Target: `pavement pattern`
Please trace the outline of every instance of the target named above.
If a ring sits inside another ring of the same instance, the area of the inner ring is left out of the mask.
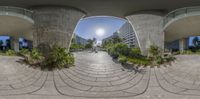
[[[59,70],[49,71],[42,71],[38,69],[35,69],[19,61],[23,59],[21,57],[11,56],[0,56],[0,99],[97,99],[162,99],[200,99],[200,56],[196,55],[182,55],[176,56],[178,60],[168,65],[163,65],[158,68],[150,68],[149,66],[145,67],[140,67],[138,71],[133,68],[127,68],[122,66],[114,60],[105,52],[92,53],[88,52],[75,52],[74,55],[76,60],[74,67]]]

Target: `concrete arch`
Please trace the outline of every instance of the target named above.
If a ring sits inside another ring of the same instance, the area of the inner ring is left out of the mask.
[[[196,36],[200,35],[200,27],[199,29],[200,21],[200,7],[187,7],[185,8],[181,8],[171,12],[164,18],[164,27],[163,29],[165,33],[165,41],[167,42],[171,42],[179,39],[186,38],[190,36]]]
[[[162,29],[163,19],[162,13],[160,14],[156,14],[161,12],[154,12],[152,11],[151,13],[147,12],[136,14],[130,15],[126,17],[131,24],[135,32],[136,36],[137,37],[139,46],[143,55],[148,55],[148,51],[151,45],[153,45],[158,46],[161,50],[164,49],[164,34]]]
[[[34,20],[32,18],[32,14],[33,12],[29,10],[17,7],[5,6],[0,6],[0,35],[17,36],[15,37],[21,36],[30,40],[34,39],[33,38],[32,34],[32,30],[34,22]]]
[[[100,15],[98,16],[85,16],[80,20],[87,19],[94,18],[98,17],[96,18],[101,17],[107,17],[114,18],[120,20],[122,20],[127,22],[129,21],[125,18],[114,16],[104,15]]]

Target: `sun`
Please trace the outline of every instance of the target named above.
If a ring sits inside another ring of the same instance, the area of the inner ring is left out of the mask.
[[[105,34],[105,30],[101,28],[100,28],[96,30],[96,35],[99,36],[103,36]]]

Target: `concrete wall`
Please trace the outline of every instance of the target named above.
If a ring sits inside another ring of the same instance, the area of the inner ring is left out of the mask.
[[[179,49],[180,51],[184,51],[184,50],[188,49],[188,38],[183,38],[179,40]]]
[[[33,15],[35,24],[34,25],[33,39],[33,43],[35,47],[43,47],[45,48],[40,48],[45,50],[47,46],[48,47],[54,45],[54,44],[59,45],[59,46],[68,48],[73,34],[73,32],[78,22],[82,17],[84,14],[80,11],[69,8],[53,7],[36,7],[38,8],[34,8],[34,13]]]
[[[17,52],[19,52],[19,37],[11,37],[11,49],[12,49]]]
[[[162,29],[163,27],[163,17],[159,15],[155,14],[134,14],[136,15],[131,15],[126,17],[132,25],[134,30],[136,34],[136,36],[138,40],[139,46],[143,55],[148,55],[148,50],[150,46],[151,45],[155,45],[161,48],[162,49],[164,49],[164,34]]]

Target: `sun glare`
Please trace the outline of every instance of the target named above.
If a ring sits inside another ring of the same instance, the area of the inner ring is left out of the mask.
[[[96,30],[96,35],[99,36],[103,36],[105,34],[105,30],[101,28],[100,28]]]

